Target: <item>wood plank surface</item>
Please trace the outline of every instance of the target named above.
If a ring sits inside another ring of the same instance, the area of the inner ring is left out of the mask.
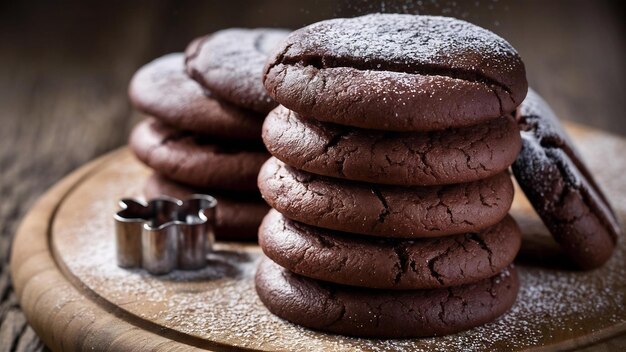
[[[126,85],[133,72],[142,64],[163,53],[181,50],[191,38],[221,28],[233,26],[278,26],[294,28],[324,18],[376,11],[421,10],[425,13],[456,15],[490,28],[508,39],[521,53],[526,63],[530,82],[553,106],[559,116],[626,135],[626,121],[621,114],[624,89],[626,53],[624,37],[623,2],[615,1],[497,1],[473,1],[462,4],[451,1],[424,1],[419,9],[410,1],[314,1],[309,4],[265,0],[256,2],[138,1],[77,2],[16,1],[0,3],[0,198],[0,351],[27,351],[44,349],[20,310],[9,278],[8,259],[12,237],[21,218],[45,190],[74,168],[124,143],[131,127],[139,117],[130,110],[126,97]],[[626,339],[622,339],[595,348],[608,351],[624,345]]]

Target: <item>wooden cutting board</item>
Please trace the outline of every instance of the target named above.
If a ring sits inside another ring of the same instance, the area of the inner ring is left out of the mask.
[[[199,348],[214,350],[360,350],[383,351],[472,350],[550,350],[577,347],[626,332],[626,244],[623,238],[610,262],[594,272],[578,272],[568,268],[547,232],[518,188],[512,211],[524,233],[524,244],[517,262],[522,283],[518,299],[511,311],[493,323],[451,336],[421,339],[387,340],[358,339],[320,333],[293,325],[270,314],[255,295],[253,280],[254,269],[262,254],[258,246],[251,244],[219,243],[208,268],[194,272],[178,271],[165,276],[153,277],[140,270],[124,270],[115,265],[113,215],[120,197],[140,196],[143,183],[149,173],[124,147],[82,167],[61,181],[44,195],[25,218],[16,236],[11,261],[11,271],[18,297],[30,323],[47,345],[54,350],[79,350],[112,351],[133,350],[184,351]],[[626,219],[626,140],[570,123],[568,128],[586,160],[624,223]]]

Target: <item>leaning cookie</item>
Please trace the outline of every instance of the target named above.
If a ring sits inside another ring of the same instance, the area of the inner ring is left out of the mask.
[[[512,116],[505,116],[480,124],[464,128],[427,132],[413,132],[405,133],[368,130],[326,123],[304,118],[280,105],[268,115],[263,126],[263,140],[270,153],[291,166],[317,174],[347,179],[381,184],[410,185],[439,185],[474,181],[493,176],[506,170],[514,161],[521,147],[519,128]]]
[[[410,239],[411,238],[432,237],[477,231],[495,224],[505,217],[512,203],[514,190],[510,175],[505,172],[492,177],[474,182],[444,186],[414,187],[389,186],[335,179],[316,175],[292,168],[275,158],[271,158],[262,166],[258,179],[258,185],[262,195],[269,205],[291,219],[315,226],[346,232],[385,237]]]
[[[193,41],[186,50],[186,70],[190,76],[219,97],[236,105],[262,113],[268,113],[276,104],[268,95],[261,82],[264,66],[269,54],[287,35],[288,31],[268,28],[252,29],[233,28],[219,31]]]
[[[190,132],[176,130],[151,117],[139,123],[133,130],[129,140],[130,148],[141,161],[159,173],[173,180],[193,186],[205,188],[216,188],[239,191],[256,189],[256,179],[259,169],[269,156],[260,144],[255,142],[231,142],[220,140],[216,138],[198,135]]]
[[[129,93],[130,101],[136,109],[179,129],[228,138],[247,139],[258,139],[261,131],[263,116],[241,108],[216,98],[188,76],[184,70],[184,55],[180,53],[174,53],[159,58],[143,66],[133,77],[129,86]]]
[[[531,203],[551,233],[572,261],[581,268],[588,269],[599,267],[610,258],[621,230],[616,217],[609,204],[575,150],[553,112],[538,94],[531,90],[519,110],[519,123],[522,129],[522,149],[512,168],[518,182]]]
[[[174,197],[179,199],[183,199],[193,194],[200,193],[212,195],[216,198],[218,202],[216,210],[216,226],[215,231],[216,239],[225,241],[236,240],[253,241],[257,239],[257,231],[259,225],[269,209],[266,203],[260,198],[258,194],[246,195],[228,193],[212,190],[200,189],[196,189],[176,183],[154,173],[146,182],[144,188],[144,196],[149,199],[163,195]]]
[[[427,131],[468,126],[490,120],[512,112],[524,99],[527,89],[525,69],[520,57],[508,42],[489,31],[461,20],[443,17],[393,14],[375,14],[347,19],[343,18],[322,21],[292,32],[271,57],[265,69],[264,84],[270,95],[279,103],[307,117],[339,124],[372,129],[399,131]]]
[[[256,290],[261,300],[272,313],[286,320],[314,329],[332,333],[362,337],[385,338],[404,338],[446,335],[462,331],[491,321],[506,312],[514,303],[519,287],[519,283],[516,270],[510,267],[494,277],[472,284],[463,286],[430,290],[390,290],[360,289],[347,286],[325,283],[306,278],[292,273],[265,258],[260,264],[255,277]]]
[[[463,285],[483,280],[498,274],[513,262],[521,244],[521,233],[515,221],[509,216],[493,226],[478,232],[437,238],[405,241],[358,236],[309,226],[287,219],[275,210],[271,210],[263,221],[259,229],[259,243],[264,252],[272,261],[293,272],[311,278],[346,285],[384,289],[430,289]]]

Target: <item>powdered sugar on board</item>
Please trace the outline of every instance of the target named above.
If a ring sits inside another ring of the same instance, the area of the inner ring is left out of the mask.
[[[400,340],[374,340],[350,338],[320,333],[290,324],[270,314],[255,295],[253,279],[254,271],[261,254],[260,249],[254,245],[220,244],[217,252],[211,255],[211,267],[195,272],[178,271],[165,276],[153,277],[140,270],[126,270],[118,268],[115,263],[112,215],[119,197],[138,195],[149,173],[128,154],[123,154],[75,189],[61,206],[53,224],[52,242],[61,265],[94,293],[134,315],[159,325],[199,338],[247,348],[270,350],[366,350],[374,351],[483,350],[520,350],[535,346],[556,344],[594,332],[626,325],[626,269],[623,264],[626,260],[626,245],[622,238],[613,258],[601,269],[593,272],[581,273],[559,268],[518,264],[522,285],[518,300],[510,312],[494,322],[456,335],[435,338]],[[605,189],[622,220],[626,217],[626,183],[622,180],[626,165],[621,154],[626,148],[626,142],[613,137],[575,129],[573,135],[582,155]],[[550,240],[535,214],[530,213],[523,197],[518,197],[514,206],[514,216],[518,219],[527,239],[539,237]]]

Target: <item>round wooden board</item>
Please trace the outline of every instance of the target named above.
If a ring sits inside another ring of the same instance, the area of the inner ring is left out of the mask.
[[[553,242],[518,189],[512,212],[524,231],[524,244],[517,263],[521,275],[522,287],[516,303],[509,313],[492,323],[456,335],[423,339],[385,340],[358,339],[320,333],[290,324],[270,314],[259,301],[254,291],[253,276],[256,265],[262,254],[258,246],[249,244],[220,243],[211,258],[211,266],[198,272],[179,272],[154,278],[141,270],[123,270],[115,265],[113,216],[119,197],[140,196],[143,183],[150,172],[135,160],[127,149],[121,149],[82,167],[60,182],[41,198],[24,220],[16,236],[11,261],[11,270],[18,297],[30,323],[47,345],[54,350],[85,350],[104,351],[133,350],[190,350],[200,348],[214,350],[250,349],[255,350],[369,350],[373,351],[468,350],[553,350],[585,345],[626,331],[626,245],[623,238],[610,262],[601,269],[591,272],[577,272],[566,267]],[[610,135],[578,126],[567,125],[574,139],[611,200],[623,223],[626,216],[626,141]]]

